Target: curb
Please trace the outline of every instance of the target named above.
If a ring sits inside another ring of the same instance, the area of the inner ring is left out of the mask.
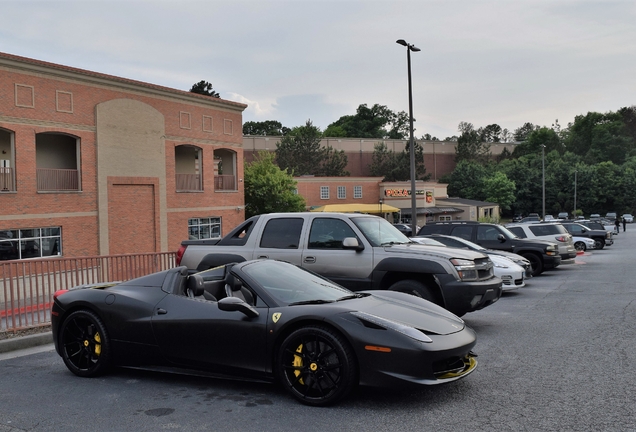
[[[0,353],[4,353],[13,351],[20,350],[53,343],[52,332],[47,332],[45,333],[35,334],[26,336],[7,339],[0,341]]]

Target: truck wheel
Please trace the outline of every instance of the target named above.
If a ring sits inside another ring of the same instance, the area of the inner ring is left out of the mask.
[[[418,281],[412,280],[403,280],[395,283],[389,288],[390,290],[410,294],[424,299],[439,305],[439,302],[430,288],[426,286],[422,283]]]
[[[595,244],[595,249],[599,250],[604,248],[605,246],[605,240],[602,238],[594,238]]]
[[[528,253],[524,254],[521,254],[521,256],[529,260],[531,265],[532,271],[532,277],[537,276],[543,272],[544,271],[543,264],[541,257],[536,254],[532,253]]]

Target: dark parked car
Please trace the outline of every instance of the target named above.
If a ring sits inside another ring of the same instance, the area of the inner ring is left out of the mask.
[[[604,229],[591,229],[579,223],[569,222],[561,222],[563,226],[567,229],[569,233],[575,236],[591,238],[595,241],[595,249],[602,249],[606,246],[609,246],[613,244],[612,234]]]
[[[401,232],[408,237],[412,237],[412,227],[410,224],[402,223],[396,223],[392,225],[394,226]],[[416,230],[418,230],[421,228],[418,226],[416,226]]]
[[[422,227],[417,236],[433,234],[444,234],[460,237],[478,244],[487,249],[502,250],[519,254],[530,261],[533,271],[533,276],[539,275],[545,270],[557,267],[562,262],[556,243],[537,239],[521,239],[501,225],[471,221],[460,221],[456,222],[446,222],[430,223]]]
[[[179,267],[126,282],[85,285],[55,293],[51,313],[53,338],[56,350],[70,371],[79,376],[91,377],[103,374],[113,365],[233,376],[279,382],[300,402],[316,406],[332,404],[346,396],[357,384],[373,386],[410,386],[442,384],[465,377],[476,368],[477,363],[471,350],[476,342],[475,332],[456,316],[435,304],[408,294],[390,291],[352,292],[312,272],[282,261],[262,259],[230,264],[190,275],[186,267]]]

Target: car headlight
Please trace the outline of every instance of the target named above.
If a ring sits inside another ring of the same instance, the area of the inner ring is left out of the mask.
[[[393,330],[420,342],[429,343],[434,341],[421,331],[410,326],[363,312],[357,311],[351,313],[361,320],[369,322],[385,329]]]
[[[475,265],[474,261],[463,259],[452,258],[451,262],[454,266],[461,280],[466,281],[474,281],[478,280],[478,271]]]
[[[493,261],[493,265],[498,268],[508,268],[510,267],[502,262],[497,262]]]

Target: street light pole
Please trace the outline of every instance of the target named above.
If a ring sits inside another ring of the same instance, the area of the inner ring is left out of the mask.
[[[412,83],[411,74],[411,61],[410,52],[412,51],[416,52],[421,51],[420,49],[402,39],[395,42],[407,48],[408,85],[409,101],[410,140],[410,160],[411,194],[411,223],[412,235],[416,235],[417,231],[417,220],[416,181],[415,158],[414,144],[413,121]]]
[[[542,219],[545,220],[545,153],[545,145],[541,144],[542,150]]]
[[[574,205],[573,216],[575,220],[576,218],[576,208],[577,190],[577,172],[575,169],[574,175],[575,173],[574,184]]]

